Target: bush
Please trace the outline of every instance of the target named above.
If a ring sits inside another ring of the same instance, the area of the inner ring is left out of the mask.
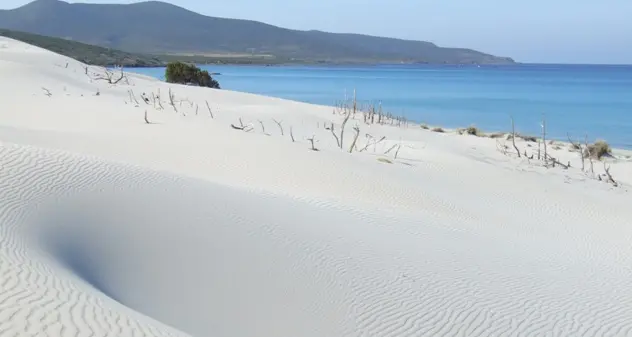
[[[165,75],[166,81],[169,83],[174,83],[191,85],[197,85],[202,87],[206,87],[220,89],[219,83],[211,77],[207,70],[202,70],[194,65],[178,62],[172,62],[167,65]]]
[[[428,130],[429,128],[426,124],[422,124],[420,125],[421,129]]]
[[[457,132],[459,135],[468,134],[466,135],[482,136],[482,132],[477,128],[474,126],[469,126],[469,127],[462,129],[458,129]]]
[[[489,138],[496,139],[505,137],[506,133],[498,132],[494,133],[493,133],[488,136]]]
[[[435,127],[437,128],[434,128],[430,131],[440,133],[444,133],[445,131],[444,129],[440,127]]]
[[[611,153],[611,149],[609,145],[606,141],[602,140],[598,140],[593,144],[588,145],[584,152],[584,157],[590,157],[598,159],[601,159],[602,157]]]

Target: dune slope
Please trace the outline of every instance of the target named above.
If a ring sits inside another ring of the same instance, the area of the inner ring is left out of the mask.
[[[543,168],[530,161],[501,155],[492,139],[434,133],[416,128],[352,124],[362,127],[361,148],[367,143],[366,133],[388,140],[362,152],[340,151],[325,124],[340,126],[341,119],[328,108],[227,91],[173,86],[130,73],[128,81],[113,86],[89,74],[103,72],[69,59],[10,39],[0,39],[0,90],[3,94],[0,122],[0,336],[632,336],[632,272],[630,186],[632,179],[630,162],[623,160],[609,162],[620,187],[586,177],[579,169],[579,157],[566,148],[550,149],[562,162],[571,161],[573,169]],[[148,97],[160,95],[161,105],[140,101],[143,93]],[[229,127],[240,120],[254,131],[244,132]],[[396,144],[403,144],[397,157],[382,154]],[[351,145],[353,133],[349,127],[343,144]],[[168,91],[174,92],[175,106],[169,104]],[[310,151],[312,136],[319,151]],[[388,157],[392,165],[375,159]]]

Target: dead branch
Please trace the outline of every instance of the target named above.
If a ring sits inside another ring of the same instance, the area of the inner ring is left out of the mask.
[[[398,155],[399,152],[401,148],[401,144],[399,144],[395,153],[394,158],[395,159],[397,159]]]
[[[49,97],[53,96],[52,95],[52,94],[49,89],[42,87],[42,90],[45,91],[45,95]]]
[[[561,163],[560,161],[555,158],[550,156],[551,155],[546,154],[545,161],[549,160],[553,163],[553,167],[555,167],[555,163],[556,164],[564,168],[565,169],[569,169],[570,167],[570,162],[568,165],[566,164]]]
[[[133,102],[135,102],[136,106],[139,106],[139,103],[135,96],[136,95],[132,92],[134,91],[130,89],[129,91],[130,97],[130,102],[133,98]]]
[[[234,129],[239,130],[245,131],[243,132],[248,132],[252,131],[253,127],[250,125],[244,125],[240,116],[239,120],[240,126],[237,126],[233,124],[229,125]]]
[[[195,114],[198,115],[199,106],[197,103],[195,104],[196,108]]]
[[[275,119],[272,120],[279,126],[281,133],[282,136],[284,136],[284,130],[282,125],[282,121],[280,122]]]
[[[257,121],[260,123],[262,130],[263,133],[266,134],[265,129],[264,123],[260,120]]]
[[[354,132],[355,130],[355,135],[352,143],[349,149],[349,153],[352,153],[354,148],[356,145],[358,137],[359,137],[360,131],[359,127],[357,125],[353,127]]]
[[[615,181],[610,172],[610,167],[607,166],[605,160],[604,163],[604,169],[608,178],[608,182],[612,183],[613,185],[613,186],[617,187],[619,186],[617,182]]]
[[[352,111],[349,111],[349,108],[345,109],[345,117],[341,125],[341,128],[339,141],[339,145],[342,150],[343,146],[344,136],[345,127],[352,114],[355,115],[357,106],[356,95],[355,88],[354,90],[354,95]],[[332,129],[333,131],[333,127],[332,125]]]
[[[290,135],[292,142],[295,142],[295,139],[293,133],[293,129],[290,125]]]
[[[319,151],[315,146],[315,141],[316,143],[315,136],[314,134],[312,137],[307,139],[309,142],[310,140],[311,146],[311,150],[314,151]]]
[[[367,137],[370,137],[371,140],[374,140],[371,144],[371,142],[368,142],[366,146],[358,151],[358,152],[362,152],[366,150],[372,145],[376,145],[380,143],[386,139],[385,135],[384,137],[383,137],[379,140],[375,141],[374,138],[371,136],[367,134]]]
[[[169,100],[171,105],[177,114],[178,111],[175,105],[174,100],[174,95],[170,87],[169,90]]]
[[[127,76],[124,72],[123,66],[122,68],[121,66],[119,75],[117,79],[117,77],[114,71],[104,68],[104,74],[97,74],[95,73],[93,77],[90,79],[97,80],[102,80],[107,82],[110,84],[115,85],[124,80],[128,83],[129,83]],[[87,66],[86,69],[86,75],[88,75]]]
[[[586,134],[585,136],[585,148],[588,153],[588,158],[590,163],[591,173],[594,178],[594,174],[595,176],[594,167],[593,156],[591,152],[591,149],[588,144],[588,138]],[[582,151],[581,155],[583,156],[584,154]]]
[[[584,151],[580,142],[574,142],[571,137],[570,134],[567,133],[567,137],[572,147],[579,150],[582,166],[582,170],[584,173],[585,169],[585,164]]]
[[[546,121],[543,114],[541,128],[542,126],[542,143],[544,147],[544,154],[545,162],[548,155],[546,139]]]
[[[204,101],[206,102],[206,105],[212,119],[214,119],[214,116],[210,107],[208,101]]]
[[[394,145],[385,152],[384,154],[388,154],[389,153],[399,145],[400,144],[396,144]]]
[[[144,119],[146,124],[151,124],[149,120],[148,119],[148,112],[146,108],[144,115]]]
[[[341,147],[341,143],[339,138],[338,137],[335,132],[334,124],[332,121],[330,129],[329,127],[328,130],[330,130],[336,141],[337,146],[340,147]]]
[[[521,155],[519,150],[515,142],[516,135],[515,132],[515,126],[513,117],[511,118],[512,134],[512,140],[513,146],[519,158],[521,158]]]

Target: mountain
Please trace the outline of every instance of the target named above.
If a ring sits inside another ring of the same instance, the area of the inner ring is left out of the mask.
[[[57,0],[38,0],[19,8],[0,11],[0,28],[70,39],[99,46],[140,53],[203,55],[233,54],[240,55],[268,55],[278,58],[328,62],[387,62],[463,64],[468,63],[490,64],[513,63],[511,58],[499,57],[468,49],[439,47],[432,43],[352,34],[339,34],[316,31],[302,31],[286,29],[255,21],[208,17],[171,4],[153,1],[125,5],[113,4],[71,4]]]

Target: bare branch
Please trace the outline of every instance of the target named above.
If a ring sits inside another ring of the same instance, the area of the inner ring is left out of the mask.
[[[295,139],[293,133],[293,129],[290,125],[290,135],[292,142],[295,142]]]
[[[358,126],[357,125],[352,129],[355,131],[355,135],[352,144],[349,149],[349,153],[352,153],[355,146],[360,133],[360,130]]]
[[[593,156],[591,152],[591,149],[588,144],[588,138],[586,134],[585,136],[585,150],[588,154],[588,158],[590,163],[591,173],[594,178],[594,174],[595,176],[594,167]],[[584,154],[582,151],[581,155],[583,156]]]
[[[237,126],[233,124],[230,125],[233,129],[245,131],[243,132],[249,132],[253,130],[253,127],[250,125],[244,125],[240,116],[239,120],[240,126]]]
[[[149,120],[148,119],[148,113],[147,109],[145,110],[144,119],[146,124],[151,124]]]
[[[311,145],[311,150],[314,151],[319,151],[315,146],[315,135],[311,136],[313,137],[306,139],[310,141]]]
[[[519,150],[515,142],[516,137],[515,130],[515,126],[513,117],[511,118],[512,134],[512,140],[513,146],[519,158],[521,158],[521,155]]]
[[[330,130],[332,134],[336,140],[336,143],[339,148],[341,145],[341,143],[338,137],[335,132],[334,125],[333,121],[331,124],[331,127],[327,130]]]
[[[400,144],[396,144],[394,145],[385,152],[384,154],[388,154],[389,153],[399,145]]]
[[[178,112],[178,111],[175,105],[174,100],[174,95],[170,87],[169,90],[169,97],[170,103],[173,108],[176,111],[174,112]]]
[[[48,89],[44,87],[42,87],[42,90],[45,91],[45,95],[49,97],[53,96],[52,95],[52,94],[49,89]]]
[[[214,119],[214,117],[211,109],[209,105],[208,101],[204,101],[206,102],[206,105],[212,119]]]
[[[367,145],[363,148],[358,151],[361,152],[362,152],[366,150],[372,145],[376,145],[385,140],[386,138],[385,136],[380,139],[380,140],[372,142],[374,143],[368,142]],[[373,137],[367,134],[367,136],[370,136],[372,140],[373,139],[374,139]]]
[[[264,123],[260,120],[257,121],[260,123],[262,130],[263,133],[266,134],[265,129]]]
[[[282,121],[280,122],[275,119],[272,120],[279,126],[281,133],[282,137],[284,134],[284,130],[282,125]]]
[[[612,183],[613,185],[613,186],[617,187],[619,186],[617,182],[615,181],[610,172],[610,167],[608,167],[607,168],[606,163],[604,160],[604,169],[608,178],[608,182]]]
[[[129,92],[130,96],[130,100],[131,102],[133,98],[133,102],[137,105],[135,106],[139,106],[139,103],[135,96],[136,95],[132,92],[134,91],[130,89]]]
[[[572,147],[578,150],[580,155],[582,166],[582,170],[584,173],[585,169],[585,164],[584,151],[580,142],[574,142],[571,137],[570,134],[567,133],[567,137]]]
[[[396,151],[395,156],[394,154],[394,159],[397,159],[398,155],[399,152],[401,148],[401,144],[399,144]]]

